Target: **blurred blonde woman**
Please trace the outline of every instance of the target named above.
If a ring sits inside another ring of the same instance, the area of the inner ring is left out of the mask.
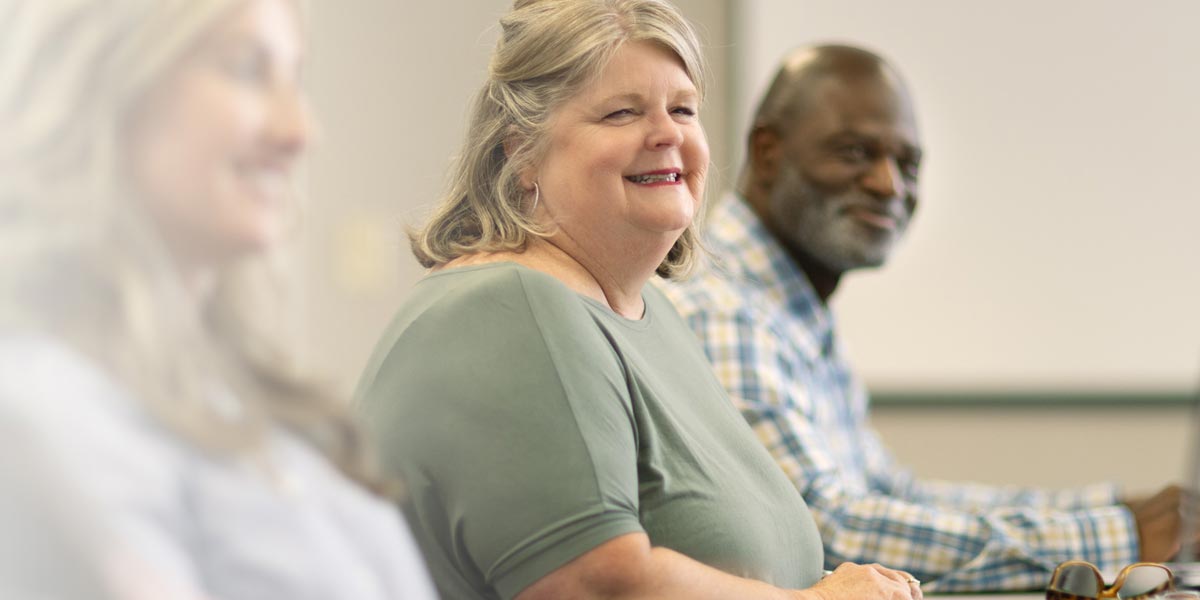
[[[0,7],[0,240],[0,425],[24,432],[22,446],[46,466],[46,489],[73,489],[79,544],[119,595],[164,598],[432,598],[434,593],[406,528],[392,507],[364,487],[374,481],[362,440],[340,401],[298,376],[276,334],[284,329],[269,265],[295,211],[291,177],[309,141],[310,119],[299,77],[304,54],[299,7],[294,0],[6,0]],[[0,524],[20,521],[10,513]]]
[[[844,565],[823,579],[821,538],[801,496],[734,410],[691,332],[648,279],[685,272],[697,251],[693,220],[700,206],[710,155],[699,120],[704,78],[696,35],[674,7],[662,0],[519,0],[507,16],[447,194],[412,241],[415,255],[431,271],[416,287],[385,334],[360,384],[366,418],[383,443],[385,465],[409,486],[405,508],[442,595],[465,599],[637,598],[851,600],[920,598],[911,575],[877,566]]]

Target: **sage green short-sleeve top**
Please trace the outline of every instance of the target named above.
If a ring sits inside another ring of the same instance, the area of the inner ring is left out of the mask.
[[[406,482],[404,509],[444,598],[512,598],[530,584],[605,541],[630,532],[645,532],[654,546],[667,547],[727,572],[789,588],[809,587],[820,577],[823,559],[820,537],[803,500],[731,405],[692,334],[654,286],[644,288],[645,314],[641,320],[627,320],[599,303],[573,292],[552,276],[512,263],[496,263],[437,272],[421,280],[379,343],[361,381],[358,394],[365,421],[379,443],[386,469]]]

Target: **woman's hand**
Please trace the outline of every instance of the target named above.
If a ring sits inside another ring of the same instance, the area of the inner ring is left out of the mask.
[[[862,565],[851,563],[843,563],[833,572],[811,587],[800,592],[798,598],[805,600],[918,600],[923,598],[918,581],[907,573],[886,568],[878,564]]]

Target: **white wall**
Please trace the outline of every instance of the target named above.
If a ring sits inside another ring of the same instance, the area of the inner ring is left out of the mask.
[[[1132,3],[1123,1],[959,0],[751,0],[739,3],[737,100],[732,115],[744,125],[781,54],[793,46],[816,41],[844,41],[872,48],[895,61],[913,89],[926,148],[922,201],[908,241],[885,270],[849,276],[835,300],[840,321],[859,367],[875,390],[1190,390],[1200,377],[1200,196],[1193,175],[1200,160],[1200,79],[1195,62],[1200,55],[1200,4],[1185,0]]]

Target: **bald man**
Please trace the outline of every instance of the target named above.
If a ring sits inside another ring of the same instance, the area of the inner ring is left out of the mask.
[[[873,53],[844,45],[800,49],[787,56],[760,105],[748,138],[748,155],[736,196],[725,200],[710,216],[705,240],[717,263],[689,280],[663,286],[700,339],[718,375],[739,408],[805,498],[821,529],[828,569],[844,561],[882,564],[913,573],[932,592],[1044,588],[1055,565],[1067,559],[1086,559],[1111,573],[1136,560],[1165,560],[1176,553],[1181,491],[1171,486],[1149,499],[1123,505],[1111,485],[1056,492],[919,480],[895,461],[868,422],[868,395],[843,354],[827,302],[848,270],[882,265],[905,233],[918,203],[918,175],[922,152],[912,102],[897,71]]]

